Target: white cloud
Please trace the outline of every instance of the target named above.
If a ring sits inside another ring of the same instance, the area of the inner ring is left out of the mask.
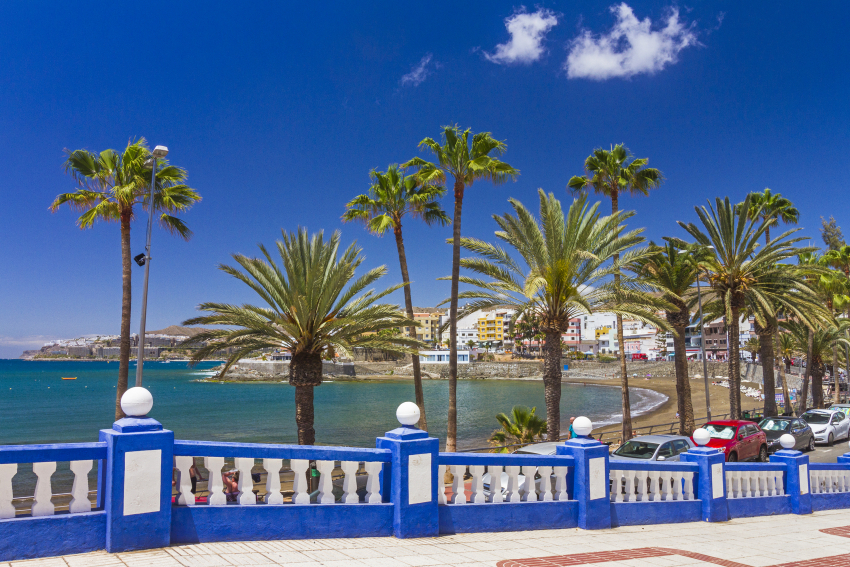
[[[484,53],[485,57],[491,62],[499,64],[524,63],[528,64],[538,60],[544,52],[542,44],[548,31],[558,23],[557,18],[553,12],[545,9],[541,9],[533,13],[519,12],[505,19],[505,25],[512,38],[506,43],[497,45],[494,53]]]
[[[650,18],[638,21],[633,11],[626,3],[610,7],[617,19],[609,33],[595,36],[587,29],[572,42],[569,54],[564,66],[570,78],[583,78],[602,80],[618,77],[629,77],[643,73],[651,74],[661,70],[670,63],[676,63],[679,52],[689,46],[697,44],[697,38],[692,26],[680,21],[678,9],[671,7],[661,29],[653,30]]]
[[[414,66],[410,72],[401,77],[400,84],[403,86],[417,86],[423,82],[431,73],[429,67],[433,57],[432,53],[427,53],[420,61],[417,65]]]

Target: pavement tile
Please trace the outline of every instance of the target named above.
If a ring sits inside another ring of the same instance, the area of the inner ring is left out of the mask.
[[[274,552],[269,552],[262,554],[271,562],[278,564],[283,564],[301,562],[308,562],[313,560],[300,553],[296,551],[276,551]]]
[[[175,558],[180,564],[186,567],[225,567],[231,565],[233,565],[222,556],[215,554],[210,554],[206,555],[180,556]]]
[[[341,552],[332,549],[330,550],[311,550],[303,551],[302,554],[308,559],[321,562],[327,561],[350,560],[350,558]]]
[[[358,560],[386,557],[381,551],[371,548],[354,548],[352,549],[341,549],[340,552],[352,559],[360,559]]]
[[[237,553],[223,554],[220,556],[232,565],[260,565],[269,563],[269,558],[258,552],[250,552],[246,553]]]
[[[11,562],[12,567],[67,567],[67,563],[60,557],[52,557],[50,558],[42,558]]]
[[[90,553],[64,556],[63,558],[69,567],[122,567],[124,565],[116,555],[110,554],[104,551]]]

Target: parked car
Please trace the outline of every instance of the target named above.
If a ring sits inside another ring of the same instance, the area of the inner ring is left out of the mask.
[[[634,353],[630,356],[632,361],[644,360],[644,361],[648,360],[648,357],[646,353]]]
[[[614,451],[611,460],[630,460],[634,459],[660,461],[679,461],[679,455],[696,446],[690,438],[677,435],[645,435],[633,438]]]
[[[764,418],[759,424],[759,426],[765,434],[767,439],[769,453],[773,453],[783,448],[779,442],[779,438],[785,434],[791,434],[795,439],[795,444],[793,449],[805,451],[813,451],[815,448],[815,436],[810,426],[804,421],[798,418],[783,416]]]
[[[753,460],[768,462],[768,448],[766,434],[755,423],[741,420],[720,420],[707,423],[701,427],[709,432],[710,438],[707,446],[718,449],[725,454],[725,461],[730,462]]]
[[[819,443],[825,443],[831,447],[836,440],[850,438],[850,419],[844,412],[837,410],[810,409],[799,417],[812,427],[815,438],[815,441]]]
[[[833,403],[828,409],[832,410],[836,410],[840,411],[846,415],[850,415],[850,403]]]

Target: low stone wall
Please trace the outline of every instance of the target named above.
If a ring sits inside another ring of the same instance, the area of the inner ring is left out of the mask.
[[[466,364],[458,364],[458,379],[509,379],[532,378],[542,376],[543,366],[542,362],[530,361],[512,362],[473,362]],[[422,363],[421,367],[423,379],[448,379],[449,371],[449,364],[434,364]],[[412,363],[402,367],[395,367],[393,374],[401,376],[412,376]]]

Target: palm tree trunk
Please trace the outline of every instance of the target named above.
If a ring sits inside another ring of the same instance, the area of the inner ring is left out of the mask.
[[[301,353],[293,354],[290,362],[289,375],[289,381],[295,388],[296,421],[299,445],[315,445],[314,417],[314,387],[320,385],[322,381],[322,364],[321,355],[317,353]]]
[[[676,377],[677,405],[679,416],[679,434],[689,436],[695,428],[693,407],[688,373],[687,356],[685,341],[685,334],[687,323],[676,325],[673,337],[674,355],[674,361]],[[685,321],[687,322],[687,308],[685,308]]]
[[[772,339],[774,334],[770,329],[762,329],[756,324],[756,331],[759,335],[760,341],[759,357],[761,360],[763,374],[764,412],[765,417],[771,416],[775,416],[777,412],[775,394],[775,378],[774,374],[775,354],[774,347]],[[759,334],[759,330],[764,331]]]
[[[833,355],[831,369],[832,379],[834,383],[835,387],[835,403],[840,403],[840,384],[838,378],[838,345],[837,341],[833,343]]]
[[[450,314],[450,328],[449,393],[449,403],[447,421],[447,429],[446,452],[456,452],[457,444],[457,321],[459,282],[460,245],[461,231],[461,221],[462,203],[464,191],[464,184],[456,178],[454,186],[455,201],[453,223],[453,236]]]
[[[793,416],[795,414],[787,383],[787,374],[791,372],[786,362],[784,356],[780,356],[779,364],[777,365],[779,376],[783,391],[784,407],[784,413],[789,413]],[[777,329],[772,338],[775,344],[775,348],[774,352],[780,352],[779,341],[779,334]],[[783,365],[785,365],[785,372],[783,375]]]
[[[801,373],[803,377],[803,381],[801,391],[800,409],[799,413],[801,414],[805,412],[807,408],[807,403],[809,380],[812,367],[811,361],[813,345],[813,331],[809,328],[808,335],[806,358],[806,367],[805,371]]]
[[[730,386],[730,419],[741,419],[741,396],[740,385],[741,381],[740,370],[740,362],[739,355],[740,351],[739,338],[739,323],[740,319],[739,308],[733,303],[731,310],[731,321],[726,321],[728,332],[728,342],[727,346],[729,354],[728,366]]]
[[[622,403],[623,422],[622,425],[622,442],[624,443],[632,437],[632,426],[627,369],[625,354],[625,349],[622,325],[622,315],[616,314],[617,333],[617,337],[619,345],[619,357],[621,377]],[[618,191],[613,187],[611,191],[612,210],[612,214],[618,213]],[[620,276],[617,272],[614,277],[615,288],[620,286]],[[614,262],[619,262],[619,254],[614,254]]]
[[[394,232],[398,251],[402,278],[405,285],[404,289],[405,305],[408,319],[413,319],[414,317],[407,262],[403,240],[401,223],[397,222]],[[427,432],[427,424],[421,373],[420,362],[418,354],[411,354],[415,395],[415,402],[420,411],[420,418],[418,423],[418,427]],[[412,338],[416,338],[415,327],[412,330]]]
[[[115,421],[125,417],[120,403],[122,397],[128,388],[129,361],[131,348],[130,339],[131,311],[131,261],[130,232],[131,210],[121,211],[120,218],[122,264],[122,297],[119,362],[119,375],[116,390]]]
[[[813,408],[823,408],[823,379],[825,372],[825,365],[819,361],[815,364],[811,364],[812,368],[811,372],[812,380],[812,386]]]
[[[296,421],[298,434],[298,445],[315,445],[314,416],[314,386],[295,386]]]
[[[547,331],[544,344],[544,369],[543,376],[547,414],[547,440],[552,441],[558,441],[560,437],[560,410],[561,388],[560,350],[561,334],[557,331]]]
[[[845,346],[845,358],[846,362],[845,367],[846,380],[848,385],[848,393],[845,397],[845,400],[850,394],[850,347]],[[850,335],[846,330],[845,332],[845,336]]]

